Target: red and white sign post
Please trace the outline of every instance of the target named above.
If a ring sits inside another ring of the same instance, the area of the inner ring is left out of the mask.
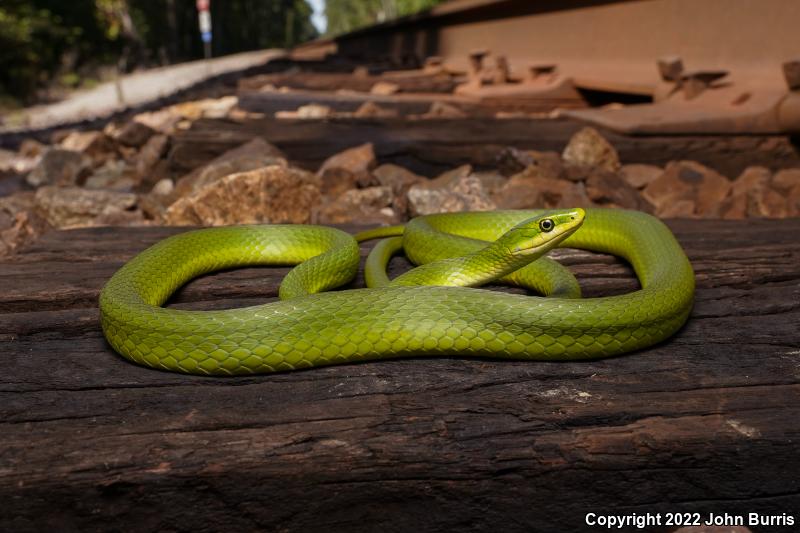
[[[199,29],[204,46],[204,55],[206,59],[211,57],[212,28],[210,10],[210,0],[196,0],[196,5],[198,12]]]

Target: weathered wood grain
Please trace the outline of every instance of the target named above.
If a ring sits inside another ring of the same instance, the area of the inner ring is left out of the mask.
[[[323,160],[345,149],[368,142],[373,142],[379,161],[399,164],[424,175],[433,176],[442,171],[466,163],[496,168],[496,158],[505,147],[512,146],[523,149],[562,151],[572,135],[586,125],[572,120],[499,119],[471,117],[467,120],[451,119],[428,119],[424,120],[335,118],[324,120],[303,120],[251,119],[240,123],[224,120],[203,119],[195,122],[191,129],[177,134],[173,140],[170,161],[177,171],[186,171],[209,161],[223,152],[259,136],[283,150],[293,162],[315,171]],[[604,130],[603,135],[614,145],[624,163],[643,163],[663,165],[672,160],[688,159],[699,161],[734,179],[746,166],[759,165],[773,169],[800,166],[797,141],[784,136],[705,136],[629,137]]]
[[[0,531],[218,531],[241,530],[320,531],[580,531],[585,512],[643,513],[667,511],[797,513],[800,508],[798,444],[800,433],[800,219],[780,221],[675,221],[670,224],[689,254],[697,273],[697,300],[691,319],[679,334],[664,344],[632,355],[588,363],[513,362],[455,358],[384,361],[236,379],[192,377],[149,370],[128,363],[108,349],[99,327],[96,299],[104,281],[134,254],[179,228],[102,228],[53,233],[0,265],[0,363]],[[283,269],[244,269],[207,276],[188,284],[169,304],[179,308],[207,309],[257,304],[274,299]],[[570,251],[561,258],[576,271],[588,297],[625,292],[638,286],[629,267],[612,257]],[[408,267],[402,260],[393,261],[395,273]]]

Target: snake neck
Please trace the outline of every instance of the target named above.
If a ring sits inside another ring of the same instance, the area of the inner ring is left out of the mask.
[[[510,254],[506,246],[498,241],[472,253],[460,257],[441,260],[419,266],[391,281],[390,286],[410,286],[425,285],[473,287],[490,283],[519,269],[531,262],[534,258],[530,256],[517,256]]]

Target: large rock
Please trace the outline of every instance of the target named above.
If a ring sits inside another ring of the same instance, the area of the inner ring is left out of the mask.
[[[631,185],[617,173],[606,171],[596,171],[589,176],[585,182],[586,192],[590,200],[599,206],[633,209],[648,212],[654,211],[652,205],[643,198],[635,187]]]
[[[393,194],[392,206],[396,214],[401,217],[405,217],[408,212],[408,203],[407,194],[409,189],[413,186],[427,181],[425,177],[416,174],[400,166],[392,164],[385,164],[378,167],[373,171],[373,175],[381,186],[389,187]]]
[[[781,169],[775,173],[771,180],[771,186],[780,193],[787,193],[797,186],[800,186],[800,168]]]
[[[764,167],[756,166],[750,166],[745,169],[731,184],[730,194],[734,196],[740,194],[752,193],[758,190],[768,187],[772,178],[772,174],[770,170]]]
[[[593,205],[587,195],[583,184],[560,179],[554,179],[541,176],[535,171],[531,173],[526,171],[511,177],[502,189],[493,196],[494,201],[499,209],[559,208],[564,207],[585,207]]]
[[[36,209],[34,193],[29,191],[24,191],[0,198],[0,256],[11,254],[22,245],[33,241],[51,227]]]
[[[166,211],[165,218],[167,223],[175,225],[218,225],[264,223],[310,223],[312,209],[320,203],[321,195],[318,181],[314,175],[299,169],[276,165],[272,165],[255,170],[228,175],[210,183],[173,203]]]
[[[18,152],[19,155],[24,158],[38,158],[43,154],[47,147],[46,145],[32,138],[27,138],[21,142]]]
[[[414,216],[446,212],[494,210],[497,206],[489,196],[480,179],[470,175],[453,179],[449,178],[440,184],[428,183],[415,185],[410,188],[407,195],[410,214]]]
[[[207,164],[194,170],[179,180],[171,198],[176,199],[191,194],[224,177],[231,174],[244,172],[274,165],[288,166],[284,154],[278,149],[261,138],[257,137],[246,143],[224,153]]]
[[[137,148],[141,147],[156,133],[155,129],[138,120],[130,120],[121,125],[110,124],[103,130],[107,135],[119,143],[125,146]]]
[[[790,211],[786,196],[770,188],[764,188],[756,191],[748,199],[748,211],[747,213],[749,217],[766,218],[784,218],[789,216]]]
[[[0,148],[0,183],[5,182],[7,178],[19,178],[21,174],[25,174],[35,167],[38,161],[31,161],[31,159],[23,157],[12,151]],[[0,184],[0,197],[5,189],[4,185]],[[17,179],[16,181],[21,181]]]
[[[386,186],[376,186],[362,189],[353,189],[346,191],[334,200],[321,208],[317,214],[316,218],[319,223],[326,224],[357,223],[366,224],[394,224],[400,221],[392,207],[394,195],[391,188]]]
[[[559,154],[555,152],[545,152],[530,150],[522,150],[512,147],[508,147],[501,151],[497,158],[497,165],[500,172],[504,175],[509,177],[524,171],[528,172],[531,176],[536,175],[547,178],[554,179],[559,179],[564,177],[564,165]]]
[[[626,183],[635,188],[640,190],[644,188],[656,179],[663,173],[663,169],[655,165],[641,164],[627,164],[621,166],[620,175]]]
[[[64,149],[82,153],[90,158],[94,166],[100,166],[110,160],[116,159],[118,155],[114,141],[104,133],[99,131],[73,131],[66,136],[60,143],[60,147]]]
[[[771,185],[774,179],[769,169],[762,167],[753,166],[745,169],[739,177],[733,181],[729,196],[724,199],[720,207],[720,217],[728,219],[737,219],[749,217],[768,218],[781,218],[789,215],[789,207],[785,195],[785,191],[779,192],[773,189]]]
[[[796,217],[800,216],[800,184],[799,184],[791,188],[786,195],[788,216],[792,217]]]
[[[85,180],[84,187],[88,189],[109,189],[126,192],[131,192],[137,183],[136,178],[136,173],[126,161],[122,160],[109,160],[102,166],[94,171],[90,177]]]
[[[36,167],[27,175],[26,180],[29,185],[36,187],[47,185],[55,185],[66,186],[78,184],[89,173],[91,165],[88,159],[80,153],[75,151],[56,148],[52,148],[45,151]]]
[[[346,190],[356,187],[366,187],[377,184],[375,179],[371,172],[376,167],[376,157],[372,143],[368,143],[345,150],[332,156],[325,160],[316,174],[321,180],[323,193],[332,196],[337,196]]]
[[[133,118],[133,122],[141,123],[155,131],[165,134],[171,134],[176,130],[178,123],[184,118],[169,107],[155,111],[145,112],[137,114]]]
[[[684,213],[689,202],[693,203],[692,213],[685,216],[700,217],[718,217],[722,202],[731,190],[731,182],[726,178],[715,171],[696,162],[690,161],[675,161],[668,164],[661,175],[644,188],[642,194],[655,208],[657,216],[666,216],[664,213],[674,210],[676,202],[683,202],[682,207]]]
[[[165,176],[164,168],[169,164],[163,159],[169,147],[170,140],[168,136],[163,134],[155,134],[150,137],[141,148],[135,159],[135,165],[136,175],[139,183],[144,183],[145,189],[153,185]],[[162,167],[160,173],[156,168]],[[159,166],[159,162],[164,164]]]
[[[108,190],[93,190],[76,187],[66,187],[44,186],[37,190],[35,196],[36,206],[46,219],[49,224],[58,229],[66,229],[80,227],[110,225],[137,225],[146,223],[142,214],[136,207],[138,198],[135,194]]]
[[[567,166],[578,167],[589,167],[614,172],[620,169],[619,157],[614,147],[596,130],[590,127],[585,127],[572,136],[562,154],[562,159]]]

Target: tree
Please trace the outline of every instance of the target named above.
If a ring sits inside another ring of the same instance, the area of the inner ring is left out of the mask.
[[[0,94],[12,95],[27,104],[37,100],[37,90],[52,84],[54,80],[67,74],[73,79],[80,80],[81,74],[88,75],[102,65],[117,65],[124,71],[150,66],[201,58],[203,51],[199,33],[195,0],[3,0],[0,10]],[[211,0],[215,56],[262,48],[290,46],[315,37],[316,32],[310,20],[312,10],[305,0]]]
[[[327,0],[325,11],[327,19],[327,34],[334,35],[348,32],[360,27],[419,12],[431,8],[444,0]]]

